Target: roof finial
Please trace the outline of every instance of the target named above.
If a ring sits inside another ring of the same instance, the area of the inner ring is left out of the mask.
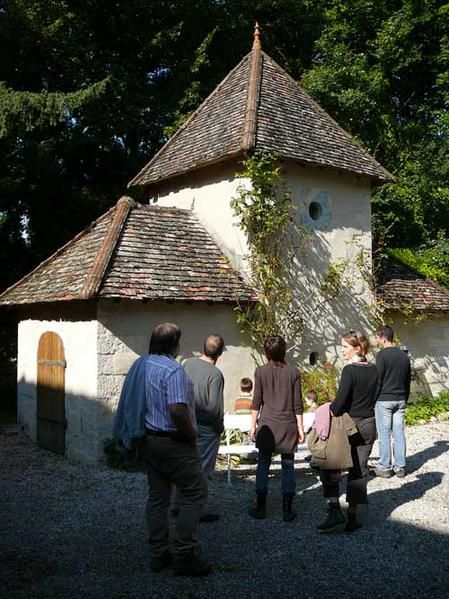
[[[252,49],[261,49],[260,32],[260,30],[258,22],[256,20],[254,31],[253,44]]]

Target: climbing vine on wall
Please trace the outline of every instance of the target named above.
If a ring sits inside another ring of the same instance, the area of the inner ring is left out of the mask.
[[[248,258],[252,284],[259,293],[259,302],[253,307],[241,306],[237,307],[237,319],[240,326],[250,334],[256,351],[262,350],[264,338],[274,334],[282,334],[291,340],[298,336],[303,327],[303,320],[293,301],[291,278],[293,274],[295,239],[300,232],[295,225],[294,210],[291,199],[291,194],[283,182],[281,169],[274,156],[259,152],[249,156],[242,162],[243,170],[236,175],[243,180],[237,190],[237,195],[231,200],[231,205],[239,221],[239,225],[246,235],[250,246],[250,252]],[[249,179],[250,185],[246,184]]]
[[[320,291],[324,298],[329,300],[338,297],[342,290],[344,283],[343,276],[347,267],[347,261],[340,259],[338,261],[330,263],[326,269],[323,275]]]

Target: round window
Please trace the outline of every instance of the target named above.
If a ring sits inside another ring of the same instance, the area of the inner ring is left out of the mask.
[[[311,352],[309,356],[309,362],[311,366],[312,366],[316,365],[319,359],[319,355],[318,352],[314,351],[315,352]]]
[[[310,203],[309,208],[309,214],[312,219],[312,220],[317,221],[320,219],[323,213],[323,209],[320,203],[314,201]]]

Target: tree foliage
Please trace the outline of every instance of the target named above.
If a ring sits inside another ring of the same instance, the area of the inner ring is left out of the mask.
[[[34,92],[16,91],[6,88],[4,83],[0,83],[0,138],[22,134],[44,126],[54,126],[68,119],[77,111],[83,108],[88,102],[97,100],[106,90],[107,79],[76,92],[62,93],[55,92],[51,93],[45,91],[38,93]]]
[[[316,42],[312,68],[303,73],[302,84],[341,124],[367,147],[395,175],[396,183],[380,188],[374,195],[374,230],[392,245],[407,246],[431,242],[441,229],[447,236],[449,232],[449,122],[449,4],[438,0],[348,0],[344,2],[336,0],[325,4],[323,32]]]
[[[440,0],[179,0],[82,0],[2,0],[0,10],[0,289],[9,286],[118,200],[127,183],[250,48],[254,21],[261,23],[263,47],[353,136],[362,142],[395,176],[395,183],[381,187],[374,194],[373,216],[376,235],[391,246],[421,248],[412,254],[421,258],[421,267],[433,266],[447,273],[447,242],[449,231],[449,3]],[[12,355],[11,326],[0,340],[0,363]],[[11,325],[8,315],[2,319]]]
[[[419,248],[398,248],[390,249],[389,253],[394,257],[423,274],[429,278],[443,286],[449,288],[449,241],[441,232],[436,240],[426,246]]]
[[[117,200],[132,177],[250,48],[254,20],[261,22],[264,48],[296,78],[343,127],[362,142],[395,175],[396,183],[379,188],[374,195],[374,221],[376,232],[392,245],[404,247],[433,243],[441,229],[443,236],[449,236],[449,4],[440,0],[182,0],[176,1],[110,0],[4,0],[0,9],[0,245],[0,287],[7,286],[48,255]]]

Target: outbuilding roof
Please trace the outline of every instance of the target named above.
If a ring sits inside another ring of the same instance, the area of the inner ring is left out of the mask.
[[[144,186],[168,179],[208,165],[240,155],[249,150],[257,150],[276,154],[281,158],[294,160],[302,163],[345,171],[369,178],[376,184],[393,181],[392,175],[385,169],[326,113],[277,63],[261,50],[259,32],[256,26],[253,48],[215,89],[186,122],[128,185]]]
[[[89,299],[94,298],[121,298],[143,300],[175,301],[242,302],[256,300],[255,292],[231,266],[219,248],[191,211],[137,204],[130,198],[122,197],[116,205],[30,273],[0,295],[0,305],[14,305]]]
[[[377,277],[377,287],[376,294],[377,298],[385,309],[394,311],[406,309],[416,313],[435,314],[449,312],[449,290],[445,289],[412,268],[392,257],[383,257],[379,263]]]

